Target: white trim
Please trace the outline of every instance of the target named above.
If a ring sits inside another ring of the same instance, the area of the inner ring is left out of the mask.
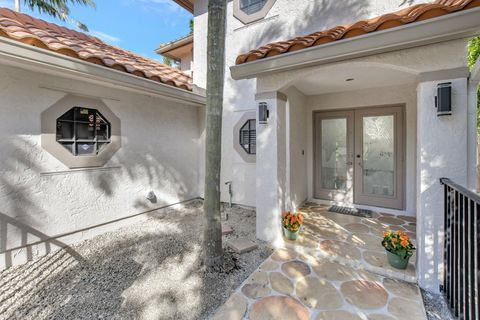
[[[459,68],[439,70],[430,72],[427,72],[419,74],[419,78],[418,81],[421,82],[426,82],[442,80],[448,79],[467,78],[470,76],[470,72],[468,68],[469,67],[461,67]]]
[[[187,104],[201,106],[205,105],[206,101],[204,96],[168,85],[120,71],[74,58],[59,54],[55,52],[25,44],[21,42],[6,38],[0,37],[0,64],[13,66],[63,77],[73,78],[81,81],[85,81],[101,85],[106,85],[127,90],[165,98]]]
[[[418,22],[407,24],[403,26],[371,33],[304,49],[254,61],[230,67],[231,75],[234,80],[251,78],[275,72],[288,70],[315,65],[324,64],[366,56],[376,54],[457,39],[470,37],[480,34],[480,7],[478,7]]]

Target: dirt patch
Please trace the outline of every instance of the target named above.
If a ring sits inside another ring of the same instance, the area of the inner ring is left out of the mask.
[[[228,214],[228,224],[233,227],[234,233],[224,237],[224,247],[228,239],[240,237],[256,241],[260,248],[241,256],[225,249],[225,270],[218,272],[206,270],[202,262],[203,209],[201,201],[196,201],[180,208],[166,209],[151,214],[148,221],[107,233],[73,246],[74,255],[64,250],[57,251],[42,258],[0,273],[0,319],[208,319],[234,291],[272,252],[266,244],[255,239],[255,211],[235,206],[231,208],[224,207]]]

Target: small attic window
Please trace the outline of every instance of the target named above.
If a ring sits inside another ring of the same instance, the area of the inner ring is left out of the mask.
[[[111,131],[110,124],[100,112],[94,109],[79,107],[73,107],[57,119],[56,136],[56,141],[62,145],[66,149],[75,156],[93,156],[98,155],[102,148],[111,142]]]
[[[269,0],[240,0],[240,9],[248,15],[256,13],[262,10],[265,5],[268,1]]]
[[[247,24],[263,19],[268,13],[273,6],[276,0],[233,0],[233,15],[244,24]]]

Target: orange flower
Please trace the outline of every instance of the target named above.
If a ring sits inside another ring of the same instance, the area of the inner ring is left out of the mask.
[[[304,224],[304,218],[302,214],[299,214],[298,217],[298,221],[301,223],[299,224]]]
[[[285,218],[289,213],[290,212],[282,212],[282,218]]]
[[[297,220],[297,218],[294,214],[291,218],[291,223],[294,224]]]
[[[383,234],[384,237],[386,237],[390,235],[390,232],[388,231],[384,231]]]
[[[397,238],[392,238],[391,241],[394,246],[395,246],[398,240]]]
[[[402,240],[401,243],[402,247],[406,248],[408,246],[409,242],[408,241]]]

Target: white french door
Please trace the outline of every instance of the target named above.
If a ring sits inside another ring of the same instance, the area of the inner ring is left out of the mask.
[[[357,204],[398,209],[404,209],[404,167],[404,112],[401,106],[388,107],[363,108],[352,110],[324,112],[318,112],[314,114],[315,135],[314,139],[315,147],[315,197],[319,199],[333,200],[337,203],[346,205]]]

